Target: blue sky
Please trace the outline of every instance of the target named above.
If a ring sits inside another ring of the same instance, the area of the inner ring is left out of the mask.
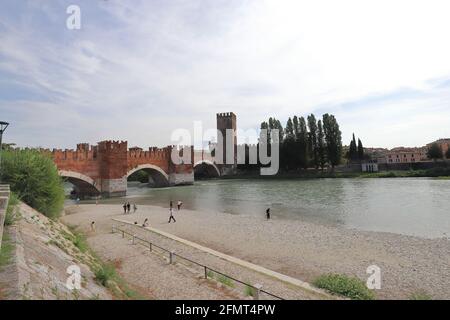
[[[95,143],[104,139],[127,139],[130,145],[148,146],[169,144],[172,131],[178,128],[192,129],[194,120],[202,120],[204,128],[214,128],[216,112],[234,111],[238,117],[238,124],[242,129],[257,128],[262,120],[275,116],[285,122],[289,116],[328,112],[337,115],[346,143],[354,131],[368,147],[422,146],[435,139],[450,136],[450,44],[448,40],[450,25],[448,1],[321,1],[218,0],[210,1],[139,1],[135,0],[31,1],[2,0],[0,7],[0,119],[11,122],[4,139],[22,146],[34,146],[72,148],[78,142]],[[81,7],[81,30],[66,29],[66,9],[71,3]]]

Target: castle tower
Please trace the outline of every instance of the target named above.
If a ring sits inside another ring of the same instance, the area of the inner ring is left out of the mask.
[[[127,141],[102,141],[98,143],[98,152],[100,163],[100,169],[101,187],[102,193],[106,196],[122,196],[126,195],[127,185],[127,180],[126,176],[127,172]]]
[[[226,113],[217,113],[217,130],[222,134],[223,140],[223,147],[222,159],[218,159],[215,161],[220,161],[228,167],[234,169],[235,169],[237,162],[237,149],[236,120],[236,116],[233,112]],[[230,129],[228,135],[227,134],[227,129]],[[227,147],[229,153],[227,158]],[[218,143],[220,140],[218,136]],[[232,154],[230,153],[232,150]]]

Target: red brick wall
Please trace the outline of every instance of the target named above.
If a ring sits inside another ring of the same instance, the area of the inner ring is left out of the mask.
[[[191,173],[193,170],[193,164],[174,165],[171,161],[171,154],[172,146],[161,148],[150,147],[148,151],[144,151],[137,149],[128,150],[127,146],[127,142],[111,141],[102,141],[96,146],[89,146],[89,144],[78,144],[76,150],[60,150],[54,149],[52,153],[54,161],[58,169],[77,172],[90,177],[95,180],[102,179],[117,179],[122,178],[131,170],[142,164],[151,164],[159,167],[168,174],[173,173]],[[193,159],[193,147],[191,147],[191,159]]]

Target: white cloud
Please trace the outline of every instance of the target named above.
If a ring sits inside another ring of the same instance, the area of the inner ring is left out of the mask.
[[[14,84],[21,90],[28,90],[30,95],[13,101],[0,99],[0,110],[6,110],[15,123],[9,128],[9,138],[23,145],[35,145],[72,147],[78,141],[96,142],[104,138],[127,139],[133,145],[168,145],[171,131],[179,127],[192,128],[192,120],[204,120],[204,127],[215,127],[215,112],[234,111],[238,116],[238,122],[243,128],[254,127],[267,117],[275,115],[283,120],[294,114],[301,115],[328,106],[327,112],[336,113],[341,121],[345,140],[354,130],[367,145],[390,146],[397,144],[417,145],[450,133],[441,128],[450,127],[450,118],[428,113],[428,108],[440,106],[438,111],[448,116],[449,87],[438,90],[429,84],[429,79],[450,78],[450,43],[446,40],[450,22],[447,16],[450,6],[447,1],[216,1],[209,3],[197,1],[79,1],[82,12],[82,30],[70,31],[65,28],[65,0],[56,4],[47,2],[42,8],[30,2],[22,8],[9,4],[22,19],[9,19],[7,9],[0,14],[0,79]],[[387,94],[403,88],[420,91],[425,95],[408,99],[383,101],[364,107],[364,98]],[[357,110],[345,107],[347,101],[362,101]],[[42,124],[35,119],[44,114],[47,120]]]

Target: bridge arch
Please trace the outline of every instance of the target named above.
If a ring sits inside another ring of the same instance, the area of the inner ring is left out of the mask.
[[[99,187],[95,181],[95,180],[85,175],[78,172],[71,171],[65,170],[59,170],[58,172],[60,176],[64,178],[73,185],[77,194],[83,197],[86,196],[98,196],[101,192]]]
[[[219,177],[220,175],[220,171],[216,165],[212,161],[208,160],[201,160],[194,164],[194,173],[197,177],[201,178],[202,177]]]
[[[169,186],[169,177],[167,173],[159,167],[151,164],[141,164],[143,165],[139,165],[132,169],[127,172],[126,179],[134,173],[141,170],[145,170],[149,175],[153,181],[155,187],[165,187]]]

